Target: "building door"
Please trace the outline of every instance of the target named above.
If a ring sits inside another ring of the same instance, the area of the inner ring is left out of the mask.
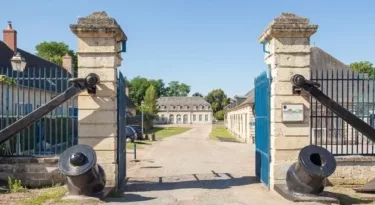
[[[181,115],[178,114],[177,117],[177,124],[181,124]]]

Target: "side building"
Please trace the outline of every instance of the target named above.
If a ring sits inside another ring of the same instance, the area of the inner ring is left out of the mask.
[[[200,97],[192,96],[194,97],[162,97],[157,100],[158,108],[159,110],[157,118],[154,120],[154,124],[212,124],[213,116],[213,111],[210,104],[207,101]]]
[[[226,106],[225,111],[225,124],[228,130],[242,141],[246,143],[254,143],[255,135],[255,120],[253,112],[254,98],[254,90],[250,90],[245,96],[234,96],[230,104]]]

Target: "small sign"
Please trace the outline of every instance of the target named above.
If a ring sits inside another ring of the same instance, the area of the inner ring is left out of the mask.
[[[282,121],[285,122],[303,122],[304,120],[304,109],[303,104],[284,104],[282,108]]]

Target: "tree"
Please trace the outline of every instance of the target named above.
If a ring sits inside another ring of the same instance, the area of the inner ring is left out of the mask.
[[[189,94],[190,90],[190,86],[186,84],[182,83],[179,83],[178,81],[171,81],[168,85],[168,86],[165,91],[165,96],[187,96]]]
[[[63,42],[54,42],[56,41],[47,42],[45,41],[35,46],[35,48],[37,52],[36,55],[48,61],[50,61],[58,65],[62,66],[62,57],[66,54],[68,53],[72,58],[73,62],[73,70],[77,72],[78,66],[78,62],[76,53],[73,50],[69,49],[69,46]]]
[[[162,79],[155,80],[151,79],[150,81],[149,79],[150,84],[154,86],[156,91],[157,97],[159,98],[160,96],[164,96],[166,91],[165,86],[165,85]]]
[[[215,113],[215,118],[218,120],[224,120],[224,111],[222,110],[220,110]]]
[[[201,93],[197,92],[192,95],[193,96],[202,97],[203,99],[203,95]]]
[[[149,87],[150,85],[150,81],[149,83],[148,79],[138,76],[134,78],[129,82],[129,97],[132,101],[134,103],[138,106],[140,106],[142,101],[144,100],[145,95],[146,91]]]
[[[157,93],[155,87],[152,85],[150,85],[148,89],[146,91],[144,98],[144,102],[143,106],[139,107],[143,110],[144,115],[146,119],[153,119],[156,115],[158,111],[157,106]]]
[[[216,89],[207,94],[206,98],[205,96],[206,101],[210,103],[214,113],[219,112],[217,111],[223,110],[223,109],[228,103],[228,99],[226,95],[223,90],[219,89]]]
[[[355,62],[350,64],[351,69],[359,73],[366,73],[370,75],[371,76],[375,74],[375,68],[371,62],[367,61],[358,61],[360,62]]]

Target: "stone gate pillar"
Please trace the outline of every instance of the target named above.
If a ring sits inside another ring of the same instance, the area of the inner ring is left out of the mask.
[[[309,80],[310,74],[310,36],[314,34],[319,26],[310,24],[308,18],[299,17],[291,13],[282,13],[279,17],[273,20],[262,34],[259,41],[265,44],[266,55],[265,56],[265,62],[269,66],[272,78],[271,87],[270,117],[271,153],[270,176],[270,187],[273,189],[274,184],[285,183],[286,172],[290,165],[296,161],[300,150],[305,146],[309,144],[309,100],[308,96],[294,95],[292,91],[292,84],[290,81],[291,76],[295,74],[301,74]],[[304,109],[304,116],[303,120],[294,122],[283,120],[283,108],[285,104],[302,104]]]
[[[122,59],[120,54],[121,46],[121,41],[126,40],[126,35],[117,23],[115,19],[111,18],[104,12],[95,12],[85,18],[79,18],[77,24],[70,25],[71,30],[78,38],[78,77],[85,77],[90,73],[96,73],[100,78],[100,83],[97,87],[97,91],[95,95],[91,95],[86,92],[81,93],[78,97],[78,117],[79,123],[78,128],[79,144],[86,144],[92,146],[96,152],[97,156],[97,161],[105,170],[108,188],[116,185],[117,173],[117,110],[117,67],[120,66]]]

